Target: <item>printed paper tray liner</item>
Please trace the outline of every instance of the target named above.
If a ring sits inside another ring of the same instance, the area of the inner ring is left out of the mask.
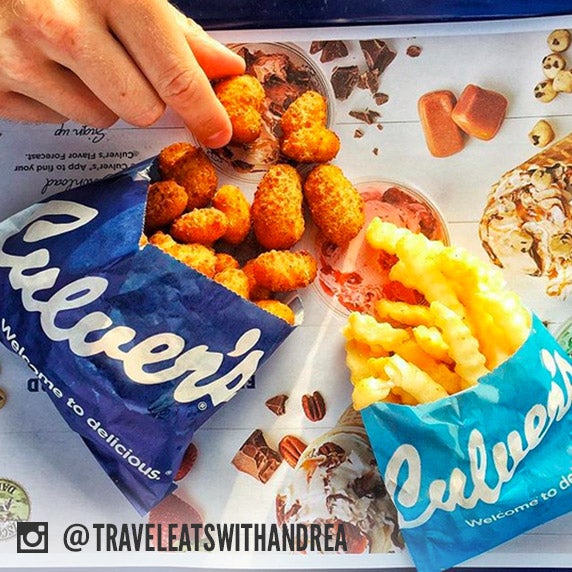
[[[173,479],[195,430],[233,396],[294,328],[152,246],[139,247],[141,236],[151,160],[117,176],[55,195],[0,223],[0,313],[2,332],[1,341],[28,363],[71,428],[80,434],[110,477],[141,513],[147,512],[174,488]]]

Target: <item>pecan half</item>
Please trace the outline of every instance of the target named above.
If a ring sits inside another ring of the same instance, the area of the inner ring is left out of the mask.
[[[297,437],[290,435],[285,435],[279,443],[279,452],[282,457],[291,467],[295,467],[301,455],[307,447],[307,444]]]
[[[316,422],[324,418],[326,411],[324,399],[320,392],[315,391],[311,394],[306,394],[302,396],[302,407],[307,418],[311,421]]]

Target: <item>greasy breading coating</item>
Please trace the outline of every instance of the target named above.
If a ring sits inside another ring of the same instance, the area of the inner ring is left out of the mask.
[[[326,126],[327,120],[327,103],[324,97],[316,91],[310,90],[305,92],[290,104],[282,116],[280,122],[282,130],[285,135],[302,128],[318,125]]]
[[[262,84],[253,76],[247,74],[239,76],[235,76],[222,80],[214,85],[214,92],[228,113],[233,129],[232,142],[245,144],[252,143],[260,134],[262,126],[262,113],[264,108],[265,94]]]
[[[281,147],[282,153],[289,158],[302,163],[324,163],[333,159],[337,154],[340,148],[340,142],[339,138],[333,131],[321,126],[312,126],[294,131],[283,139]]]
[[[233,185],[222,185],[215,194],[212,201],[212,206],[225,214],[227,218],[228,224],[226,232],[221,238],[230,244],[237,245],[244,241],[250,230],[251,224],[251,211],[250,204],[239,188]]]
[[[208,206],[216,191],[218,180],[216,170],[203,150],[185,142],[179,142],[166,147],[158,155],[158,169],[163,179],[172,179],[185,188],[188,198],[186,210]]]
[[[263,287],[257,283],[255,275],[253,262],[254,261],[250,260],[243,266],[243,270],[247,276],[249,280],[249,290],[250,294],[249,296],[251,301],[258,301],[267,299],[271,297],[272,293],[268,288]]]
[[[286,292],[306,287],[314,281],[317,271],[317,263],[311,254],[305,251],[292,252],[287,250],[272,250],[261,254],[247,263],[248,269],[247,273],[251,271],[257,285],[274,292]]]
[[[178,241],[185,243],[198,243],[208,245],[213,243],[224,235],[227,229],[228,223],[226,215],[223,212],[211,207],[195,209],[180,216],[173,222],[170,228],[171,235]]]
[[[308,163],[317,162],[321,163],[330,161],[336,156],[340,148],[340,141],[337,135],[326,127],[327,121],[327,100],[320,94],[311,90],[304,93],[293,102],[285,111],[280,122],[283,134],[283,139],[281,143],[281,152],[289,158],[299,162]]]
[[[243,270],[234,268],[228,268],[219,272],[214,275],[214,280],[220,284],[226,287],[240,296],[246,299],[249,299],[249,279]]]
[[[260,245],[267,249],[287,249],[293,246],[301,237],[305,228],[305,224],[302,207],[303,199],[302,187],[300,175],[293,167],[283,164],[279,164],[270,167],[259,183],[254,196],[251,212],[254,232]]]
[[[216,252],[216,262],[215,273],[218,273],[228,268],[240,268],[240,263],[234,257],[229,254],[221,252]]]
[[[145,230],[147,233],[152,232],[171,223],[172,221],[183,213],[187,204],[187,195],[185,189],[174,181],[169,180],[152,183],[148,188],[145,219]]]
[[[215,274],[216,256],[212,249],[201,244],[179,244],[169,235],[159,230],[149,238],[149,243],[157,247],[186,265],[191,267],[205,275],[212,278]]]
[[[295,321],[295,315],[292,309],[287,305],[277,300],[267,299],[269,300],[261,300],[256,302],[256,305],[268,312],[273,314],[281,319],[286,321],[289,325],[294,325]]]
[[[359,232],[365,222],[364,199],[344,175],[340,168],[334,165],[326,164],[314,168],[307,178],[304,185],[304,193],[314,222],[328,240],[337,245],[342,246],[350,242]]]

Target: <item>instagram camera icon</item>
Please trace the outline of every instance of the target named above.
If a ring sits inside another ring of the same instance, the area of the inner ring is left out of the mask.
[[[48,522],[17,522],[17,553],[48,553]]]

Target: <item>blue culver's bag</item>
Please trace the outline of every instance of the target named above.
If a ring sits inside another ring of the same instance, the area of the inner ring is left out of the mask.
[[[141,514],[147,512],[175,488],[173,480],[195,430],[242,387],[294,328],[152,246],[140,247],[151,161],[120,175],[55,195],[0,223],[0,340],[30,366],[71,428],[80,434],[101,465]]]
[[[535,316],[532,329],[527,340],[512,358],[481,379],[477,386],[445,399],[412,407],[387,403],[377,403],[362,410],[362,416],[385,484],[399,512],[402,531],[408,549],[419,571],[430,572],[451,567],[572,510],[572,361]]]

